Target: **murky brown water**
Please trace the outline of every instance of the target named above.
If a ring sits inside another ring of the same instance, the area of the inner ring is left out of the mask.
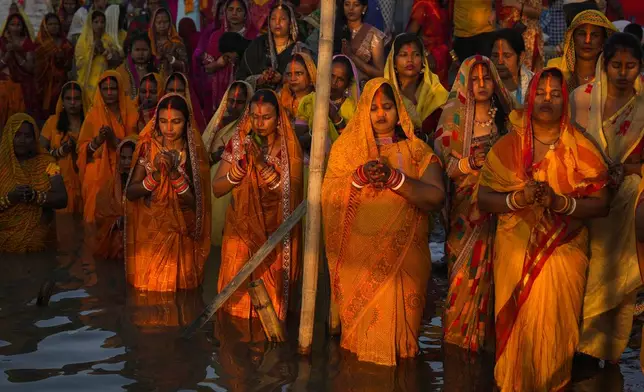
[[[336,340],[325,338],[323,316],[316,324],[313,355],[309,360],[295,355],[295,331],[289,331],[292,343],[274,347],[266,345],[259,325],[221,317],[188,341],[177,338],[181,326],[191,322],[214,296],[216,288],[216,256],[208,261],[205,284],[201,290],[168,295],[136,293],[125,285],[123,265],[115,262],[95,262],[84,255],[75,232],[60,236],[64,250],[56,254],[43,254],[18,257],[0,254],[0,390],[5,391],[166,391],[185,390],[208,391],[272,391],[281,390],[304,391],[492,391],[493,358],[467,358],[464,352],[453,347],[441,348],[441,314],[447,286],[445,275],[439,268],[434,271],[420,338],[421,353],[416,360],[406,361],[393,370],[357,362],[340,351]],[[621,365],[590,373],[581,367],[576,370],[574,391],[644,391],[644,378],[639,367],[639,348],[641,323],[637,323],[630,347],[623,356]],[[36,300],[41,284],[52,277],[58,284],[47,308],[36,306]]]

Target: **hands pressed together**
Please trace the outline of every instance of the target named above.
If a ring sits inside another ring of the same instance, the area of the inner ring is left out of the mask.
[[[377,160],[372,160],[357,168],[353,175],[353,185],[358,188],[362,188],[370,184],[374,186],[377,189],[383,189],[388,188],[394,190],[400,189],[405,180],[405,176],[399,171],[388,166],[385,162]]]

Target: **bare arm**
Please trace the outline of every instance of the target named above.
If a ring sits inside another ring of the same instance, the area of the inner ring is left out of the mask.
[[[145,169],[143,165],[137,163],[133,173],[129,184],[126,190],[126,196],[129,201],[135,201],[141,198],[149,196],[152,193],[146,189],[143,185],[143,181],[147,174]]]
[[[41,205],[44,207],[54,209],[61,209],[66,207],[68,202],[68,197],[62,176],[60,175],[56,175],[50,178],[51,188],[47,193],[47,197],[46,202]]]
[[[407,177],[402,186],[394,192],[402,196],[417,207],[426,212],[438,211],[443,205],[445,198],[445,193],[442,176],[442,169],[439,163],[432,163],[427,168],[420,179],[416,180]]]
[[[221,160],[217,171],[214,176],[212,187],[214,196],[219,198],[229,193],[233,189],[235,185],[228,181],[227,174],[230,170],[232,166],[230,163],[224,160]]]
[[[382,77],[384,74],[385,59],[384,50],[384,45],[381,39],[378,43],[372,50],[372,55],[371,64],[364,61],[354,54],[350,56],[352,61],[354,62],[357,67],[371,78]]]

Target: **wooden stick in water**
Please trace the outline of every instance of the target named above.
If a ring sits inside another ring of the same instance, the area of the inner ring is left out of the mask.
[[[286,341],[286,337],[283,328],[275,310],[269,295],[262,279],[258,279],[249,283],[248,289],[252,305],[257,313],[267,338],[271,342],[282,342]]]
[[[306,200],[304,200],[268,239],[260,248],[240,270],[227,286],[217,295],[201,314],[183,331],[182,336],[185,338],[189,338],[199,329],[209,321],[216,312],[233,294],[262,262],[302,218],[307,211]]]

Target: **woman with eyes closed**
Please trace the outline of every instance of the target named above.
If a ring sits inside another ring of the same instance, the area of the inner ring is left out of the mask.
[[[385,66],[385,78],[390,80],[396,90],[401,96],[418,137],[429,143],[429,134],[433,132],[436,127],[440,113],[439,108],[447,101],[448,92],[442,85],[437,75],[431,71],[427,60],[421,40],[416,35],[405,33],[396,37]],[[431,116],[433,118],[424,124]]]
[[[636,198],[644,161],[644,90],[640,77],[642,58],[642,49],[636,37],[626,33],[616,33],[609,38],[597,63],[595,82],[580,86],[572,95],[571,107],[573,121],[600,150],[609,166],[610,179],[609,186],[613,193],[608,216],[590,221],[591,256],[584,306],[581,341],[579,351],[599,359],[617,361],[626,347],[632,327],[635,300],[641,284],[634,227]]]
[[[418,335],[425,302],[426,289],[431,270],[431,258],[427,243],[430,227],[428,214],[440,210],[445,197],[440,160],[428,145],[414,135],[413,126],[400,97],[387,79],[377,78],[367,83],[361,96],[355,116],[342,135],[332,146],[322,191],[322,210],[333,300],[338,307],[342,327],[341,346],[356,355],[358,360],[394,367],[402,358],[414,357],[418,352]]]
[[[140,291],[173,292],[182,289],[194,289],[203,282],[204,263],[210,251],[210,182],[208,161],[201,137],[194,124],[186,99],[176,94],[170,94],[163,97],[158,104],[155,117],[140,134],[132,160],[133,166],[126,188],[126,244],[125,249],[127,282]]]
[[[236,131],[226,146],[213,182],[213,195],[219,198],[232,192],[232,200],[226,212],[218,287],[221,291],[235,276],[257,250],[302,201],[302,152],[285,110],[280,107],[276,94],[270,90],[259,90],[254,94],[246,111],[237,125]],[[262,279],[278,317],[282,322],[286,321],[290,307],[295,301],[293,293],[300,279],[301,266],[299,257],[300,247],[301,225],[296,225],[284,239],[254,272],[253,279]],[[247,289],[243,287],[236,291],[222,307],[223,311],[235,317],[246,319],[258,316],[253,309]]]

